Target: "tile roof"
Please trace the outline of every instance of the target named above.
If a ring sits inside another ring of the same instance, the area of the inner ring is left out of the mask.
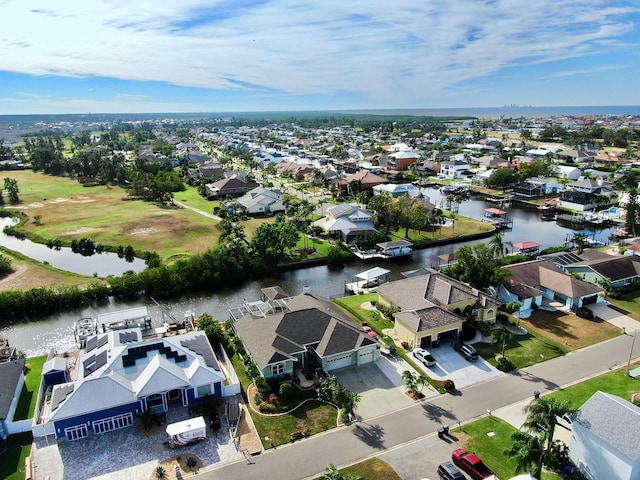
[[[401,312],[394,315],[395,320],[402,323],[414,332],[420,332],[430,330],[438,327],[451,326],[455,325],[459,327],[465,319],[441,307],[435,306],[407,312]]]
[[[534,260],[532,261],[506,266],[512,273],[503,280],[503,286],[508,289],[517,284],[535,288],[544,287],[564,295],[571,298],[575,298],[600,293],[604,289],[575,278],[565,273],[551,260]]]

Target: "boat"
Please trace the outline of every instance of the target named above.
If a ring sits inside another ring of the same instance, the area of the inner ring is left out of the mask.
[[[80,349],[85,348],[87,338],[97,334],[98,333],[97,322],[95,318],[88,317],[84,317],[77,320],[74,324],[74,335],[77,347]]]

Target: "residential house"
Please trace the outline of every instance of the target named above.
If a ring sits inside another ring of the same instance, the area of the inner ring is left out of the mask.
[[[553,167],[555,174],[559,178],[577,181],[582,175],[582,170],[576,167],[571,166],[567,165],[557,165]]]
[[[541,307],[548,307],[551,302],[561,302],[566,308],[575,309],[586,305],[603,301],[602,296],[604,290],[600,287],[585,282],[563,272],[563,270],[551,260],[535,260],[506,266],[510,273],[502,282],[499,288],[499,298],[506,303],[516,300],[520,305],[520,312],[524,314],[534,308]]]
[[[410,183],[404,184],[383,184],[377,185],[371,189],[374,196],[379,194],[386,193],[395,198],[407,195],[411,197],[417,197],[421,194],[421,189],[417,187]]]
[[[101,433],[131,426],[138,415],[145,411],[158,412],[168,411],[170,405],[184,407],[200,404],[206,398],[219,398],[239,393],[238,379],[229,377],[231,370],[228,365],[223,369],[204,332],[198,331],[151,340],[143,341],[140,328],[113,331],[87,338],[85,349],[74,365],[74,371],[69,377],[76,379],[47,386],[51,393],[46,395],[38,417],[38,425],[34,426],[34,435],[47,435],[74,440],[85,437],[91,432]]]
[[[428,273],[384,284],[378,287],[378,303],[388,308],[399,310],[394,316],[395,325],[394,330],[400,340],[408,343],[411,348],[419,347],[424,348],[428,347],[437,339],[450,338],[454,339],[458,337],[465,319],[462,315],[465,310],[470,310],[477,320],[492,323],[496,321],[498,307],[502,304],[499,300],[459,281],[446,276],[439,272],[427,270]]]
[[[553,179],[541,177],[532,177],[515,186],[514,193],[520,196],[530,198],[554,194],[558,193],[561,189],[560,185]]]
[[[467,171],[470,167],[470,163],[465,160],[463,155],[459,154],[452,157],[447,161],[441,162],[440,167],[440,174],[448,179],[461,178],[463,177],[463,172]]]
[[[230,178],[225,178],[216,182],[207,184],[205,185],[208,199],[220,198],[224,198],[228,196],[233,197],[241,196],[259,186],[256,182],[247,180],[233,174]]]
[[[617,199],[617,192],[606,182],[601,179],[595,180],[584,178],[565,186],[565,189],[561,192],[559,208],[570,210],[585,211],[590,211],[595,209],[597,205],[609,204]]]
[[[350,190],[354,184],[358,185],[358,191],[371,191],[374,186],[386,183],[390,180],[385,176],[379,175],[363,169],[346,177],[339,180],[336,184],[340,191],[351,193]]]
[[[414,164],[418,162],[420,158],[420,154],[408,150],[400,151],[393,153],[388,156],[388,166],[398,171],[402,171],[408,169],[410,165]]]
[[[589,398],[579,410],[574,418],[569,446],[569,456],[589,480],[640,480],[640,443],[637,436],[640,431],[640,408],[632,403],[617,396],[598,391]]]
[[[241,197],[230,202],[234,208],[240,205],[248,215],[272,214],[286,211],[282,202],[283,198],[283,193],[279,190],[271,189],[267,189],[262,186],[258,186]]]
[[[640,281],[640,258],[636,255],[631,255],[615,256],[607,255],[606,257],[596,258],[560,266],[564,271],[570,274],[579,276],[585,281],[594,284],[600,284],[604,282],[610,282],[611,286],[615,288],[624,288],[624,287]]]
[[[224,170],[222,166],[218,163],[214,161],[209,161],[202,163],[199,167],[200,174],[201,174],[205,181],[210,181],[211,179],[220,178],[224,177]]]
[[[314,225],[320,226],[324,231],[334,236],[340,237],[343,242],[348,245],[352,245],[357,239],[364,237],[372,237],[377,233],[373,221],[373,213],[367,210],[362,210],[354,205],[346,204],[341,204],[328,208],[326,217],[314,222]]]
[[[16,359],[0,363],[0,439],[5,439],[11,432],[10,425],[13,421],[18,402],[21,394],[25,379],[24,375],[25,359]]]
[[[295,369],[308,370],[318,369],[327,372],[341,368],[360,365],[378,360],[380,355],[378,342],[366,333],[343,311],[327,299],[308,293],[274,301],[274,308],[253,308],[233,322],[233,327],[264,377],[268,379],[292,378]],[[255,314],[261,311],[265,314]]]

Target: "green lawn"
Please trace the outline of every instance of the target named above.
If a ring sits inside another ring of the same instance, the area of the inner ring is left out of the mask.
[[[579,408],[598,390],[618,396],[628,401],[631,401],[631,394],[640,392],[640,379],[631,377],[625,374],[625,369],[619,369],[585,381],[570,387],[556,391],[550,395],[560,400],[568,400],[574,408]]]
[[[483,418],[474,422],[452,430],[454,437],[459,437],[459,442],[464,448],[477,454],[484,461],[487,466],[493,470],[498,478],[510,478],[519,473],[516,467],[517,461],[504,453],[511,445],[511,436],[517,429],[500,419],[492,416]],[[552,480],[562,478],[554,473],[543,472],[542,480]],[[495,435],[489,436],[492,431]]]
[[[621,298],[616,298],[608,297],[608,301],[612,302],[612,305],[629,313],[627,314],[636,320],[640,320],[640,292],[635,292],[630,294],[626,295]]]
[[[25,383],[16,409],[15,420],[22,420],[32,418],[35,410],[35,405],[37,398],[43,366],[46,360],[46,356],[28,358],[26,362],[27,371],[25,378]]]
[[[389,464],[378,458],[372,458],[340,470],[347,478],[358,476],[365,480],[403,480]]]
[[[276,416],[264,416],[251,411],[252,418],[265,448],[282,445],[290,442],[290,434],[296,432],[301,432],[307,430],[310,436],[336,427],[338,412],[335,407],[314,400],[306,403],[289,414]],[[269,441],[265,441],[265,437],[269,437]]]
[[[523,336],[515,336],[506,344],[505,354],[519,369],[528,366],[566,354],[565,349],[558,343],[547,338],[534,330],[530,330],[528,334]],[[480,354],[490,363],[494,366],[496,365],[496,354],[501,354],[501,344],[496,343],[494,344],[478,343],[474,345]]]
[[[0,454],[0,478],[7,480],[25,480],[25,458],[29,456],[32,439],[32,434],[29,432],[25,433],[12,435],[7,438],[7,449],[4,453]]]
[[[265,416],[248,409],[264,447],[269,449],[271,445],[278,446],[290,442],[289,435],[294,432],[308,430],[311,435],[334,428],[336,424],[338,412],[335,407],[316,401],[306,403],[291,414],[275,416]],[[248,376],[238,355],[234,355],[231,361],[245,392],[252,381]],[[269,437],[269,441],[265,441],[265,437]]]
[[[377,293],[369,293],[367,294],[343,297],[335,300],[335,303],[353,315],[362,324],[367,323],[378,335],[382,336],[382,330],[395,327],[393,323],[377,311],[373,311],[362,308],[362,304],[366,302],[376,302],[378,297]]]

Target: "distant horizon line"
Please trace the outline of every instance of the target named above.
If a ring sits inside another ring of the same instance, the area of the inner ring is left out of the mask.
[[[595,109],[599,110],[606,109],[638,109],[638,112],[632,115],[640,115],[640,104],[598,105],[542,105],[527,105],[511,104],[509,105],[482,107],[423,107],[401,108],[347,108],[296,110],[252,110],[188,111],[171,111],[155,112],[151,111],[129,112],[86,112],[64,113],[0,113],[0,117],[17,117],[40,116],[44,117],[63,116],[117,116],[150,115],[156,116],[163,115],[217,115],[242,114],[276,114],[299,113],[312,114],[316,113],[329,114],[336,114],[365,113],[374,114],[378,112],[404,112],[409,115],[418,116],[430,116],[421,112],[437,111],[441,112],[450,111],[468,111],[529,110],[574,110]],[[616,115],[610,112],[604,113],[591,112],[593,113],[573,113],[575,115]],[[629,113],[618,113],[618,115],[631,115]],[[400,113],[385,113],[392,115]],[[565,113],[565,115],[571,115],[572,113]]]

